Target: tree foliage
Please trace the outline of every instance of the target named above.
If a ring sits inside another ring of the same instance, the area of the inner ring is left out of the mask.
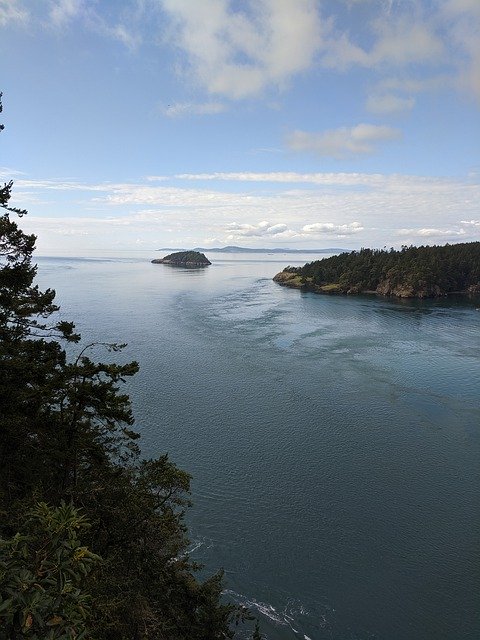
[[[188,540],[183,514],[189,503],[190,476],[176,467],[165,455],[148,461],[141,457],[129,398],[119,390],[123,382],[139,370],[136,362],[121,364],[94,361],[91,344],[80,348],[76,359],[68,356],[64,346],[81,342],[73,323],[58,320],[54,290],[40,291],[34,281],[37,267],[31,262],[36,236],[25,234],[10,215],[27,213],[9,205],[13,186],[10,181],[0,189],[0,318],[0,536],[4,539],[2,555],[2,615],[8,626],[0,627],[0,638],[20,637],[81,638],[83,633],[101,640],[191,640],[214,640],[234,637],[233,624],[245,618],[244,611],[221,601],[222,576],[221,572],[202,582],[196,577],[196,565],[187,557]],[[67,600],[57,592],[70,580]],[[81,548],[75,534],[77,527],[84,528]],[[81,559],[89,567],[77,564],[79,549],[87,549]],[[109,351],[118,352],[123,345],[102,345]],[[90,602],[88,619],[80,615]],[[78,585],[77,568],[82,575],[82,590]],[[61,564],[50,564],[54,556]],[[21,532],[33,527],[31,535]],[[4,630],[15,628],[13,635]]]
[[[202,252],[190,251],[177,252],[168,255],[161,259],[151,261],[155,263],[157,262],[183,266],[193,265],[200,266],[212,264],[211,263]]]
[[[334,256],[305,264],[302,268],[287,267],[286,271],[300,275],[304,283],[319,287],[335,284],[338,291],[353,293],[364,291],[376,291],[380,293],[391,294],[402,291],[408,295],[426,297],[464,291],[480,292],[480,242],[472,242],[441,246],[402,247],[400,251],[363,249]]]
[[[28,515],[23,530],[8,540],[0,540],[0,637],[15,639],[22,637],[34,640],[81,640],[87,637],[87,628],[91,607],[91,598],[84,592],[86,579],[100,558],[79,543],[78,532],[88,527],[86,520],[73,506],[64,504],[54,509],[40,502]]]
[[[252,636],[252,640],[262,640],[263,637],[260,631],[258,620],[257,620],[255,624],[254,631]]]

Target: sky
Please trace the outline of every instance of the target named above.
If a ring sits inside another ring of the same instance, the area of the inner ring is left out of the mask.
[[[3,93],[3,131],[0,136],[0,181],[15,180],[12,204],[30,210],[20,226],[36,236],[39,253],[78,254],[92,250],[120,250],[225,246],[313,248],[343,247],[350,248],[453,243],[480,240],[480,0],[0,0],[0,89]]]

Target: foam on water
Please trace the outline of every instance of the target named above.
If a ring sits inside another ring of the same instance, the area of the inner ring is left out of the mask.
[[[267,621],[278,627],[283,627],[288,629],[297,636],[302,634],[305,639],[309,637],[298,629],[306,624],[312,627],[323,628],[327,625],[325,616],[321,616],[320,625],[313,620],[309,611],[303,604],[293,598],[288,599],[283,610],[277,608],[270,603],[260,601],[253,597],[249,597],[227,588],[223,593],[231,599],[235,603],[248,609],[255,615],[263,616]],[[267,634],[265,634],[266,639],[271,637]],[[272,640],[276,638],[272,635]]]

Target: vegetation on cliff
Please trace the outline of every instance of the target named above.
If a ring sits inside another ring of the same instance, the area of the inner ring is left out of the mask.
[[[441,246],[404,247],[400,250],[378,250],[366,249],[338,255],[305,264],[303,267],[287,267],[273,279],[286,286],[309,289],[321,293],[351,293],[374,292],[384,295],[425,298],[440,296],[456,292],[480,293],[480,241]]]
[[[141,458],[129,397],[120,392],[120,385],[138,370],[137,363],[116,364],[108,357],[101,363],[90,357],[104,347],[110,352],[120,352],[122,345],[90,345],[75,347],[81,340],[72,323],[57,320],[54,290],[41,291],[34,283],[36,267],[32,262],[36,236],[25,234],[10,217],[12,213],[22,216],[27,212],[9,206],[12,182],[0,188],[0,430],[0,639],[27,638],[34,640],[147,640],[215,640],[235,637],[233,624],[247,615],[243,609],[222,602],[222,572],[200,582],[196,574],[198,567],[189,559],[184,513],[188,505],[190,477],[164,455],[156,459]],[[78,357],[69,357],[78,348]]]
[[[211,264],[204,254],[198,251],[184,251],[170,254],[161,259],[156,259],[152,260],[152,263],[157,264],[168,264],[176,266],[196,267],[201,266],[207,266]]]

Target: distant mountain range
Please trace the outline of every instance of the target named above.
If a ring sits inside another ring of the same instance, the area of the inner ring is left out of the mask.
[[[213,253],[256,253],[279,254],[317,254],[350,252],[350,249],[340,248],[335,247],[331,248],[315,249],[303,249],[281,248],[250,248],[235,246],[227,246],[223,247],[215,247],[211,248],[197,247],[193,249],[193,251]],[[161,248],[157,251],[183,251],[186,249],[170,248]]]

